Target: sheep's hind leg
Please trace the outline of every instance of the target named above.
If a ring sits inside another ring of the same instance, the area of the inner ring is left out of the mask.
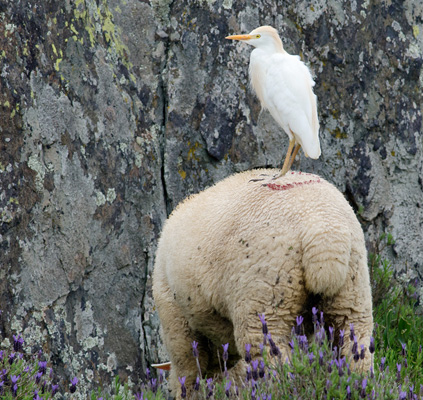
[[[335,345],[339,344],[339,331],[344,329],[344,342],[341,353],[349,358],[351,369],[358,371],[368,371],[373,363],[372,357],[369,351],[370,339],[373,327],[373,320],[370,307],[364,307],[361,309],[355,305],[362,306],[365,302],[360,303],[366,296],[355,297],[356,301],[349,299],[343,292],[331,298],[327,299],[323,307],[326,318],[335,329],[336,334]],[[361,354],[361,346],[364,345],[365,357],[357,361],[353,361],[353,356],[352,351],[354,341],[350,341],[350,329],[352,325],[354,329],[354,335],[357,341],[357,351]]]
[[[162,293],[160,297],[156,295],[156,302],[160,311],[160,318],[162,325],[164,343],[171,360],[171,367],[169,379],[169,386],[176,399],[181,399],[181,386],[178,378],[186,376],[186,383],[187,393],[191,392],[194,383],[199,372],[197,366],[193,353],[192,343],[197,340],[195,334],[189,326],[188,322],[178,304],[174,299],[173,294],[169,292],[167,296]],[[200,359],[201,363],[205,364],[207,360]]]

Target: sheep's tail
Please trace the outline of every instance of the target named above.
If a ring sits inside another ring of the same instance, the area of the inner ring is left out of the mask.
[[[351,232],[347,229],[339,228],[333,229],[329,232],[322,229],[320,233],[313,229],[307,232],[303,240],[303,256],[302,260],[304,271],[306,289],[312,293],[333,296],[340,290],[346,281],[351,255]]]

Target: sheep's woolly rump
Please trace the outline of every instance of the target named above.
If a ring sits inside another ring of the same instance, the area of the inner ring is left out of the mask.
[[[262,184],[273,190],[286,190],[309,184],[319,183],[321,182],[320,177],[312,174],[299,172],[292,172],[287,173],[284,180],[283,184],[271,182]]]
[[[271,333],[285,356],[289,356],[288,338],[296,316],[308,312],[314,304],[324,311],[326,320],[338,330],[345,329],[349,333],[349,324],[354,323],[358,343],[368,347],[373,327],[371,296],[366,252],[362,230],[349,204],[335,187],[316,175],[292,172],[276,180],[271,179],[279,170],[254,170],[234,175],[198,194],[188,198],[177,207],[166,223],[159,242],[153,279],[153,293],[163,329],[163,338],[172,363],[170,382],[172,390],[180,391],[177,376],[187,376],[187,383],[196,381],[197,369],[191,345],[194,340],[199,342],[200,362],[204,373],[209,376],[221,371],[216,355],[222,344],[229,343],[231,373],[235,376],[244,373],[245,344],[252,344],[257,358],[262,337],[258,313],[265,313]],[[367,369],[372,361],[367,357],[359,366]],[[347,342],[342,350],[346,355],[351,345]]]

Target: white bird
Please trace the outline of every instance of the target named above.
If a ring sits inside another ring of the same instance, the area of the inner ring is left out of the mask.
[[[315,83],[307,66],[301,61],[299,56],[290,55],[284,50],[282,42],[276,30],[270,26],[262,26],[245,35],[239,35],[227,36],[226,39],[239,40],[256,47],[251,53],[249,69],[250,82],[264,109],[268,109],[271,115],[289,136],[289,146],[281,172],[278,177],[285,175],[290,168],[301,146],[306,156],[317,160],[321,154],[319,136],[319,124],[317,112],[317,99],[312,89]]]

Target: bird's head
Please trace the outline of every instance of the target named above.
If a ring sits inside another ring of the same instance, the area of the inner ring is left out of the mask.
[[[282,42],[277,32],[273,27],[269,26],[262,26],[255,29],[248,34],[227,36],[226,39],[237,40],[242,41],[251,45],[257,48],[274,52],[279,52],[283,51],[283,47]]]

